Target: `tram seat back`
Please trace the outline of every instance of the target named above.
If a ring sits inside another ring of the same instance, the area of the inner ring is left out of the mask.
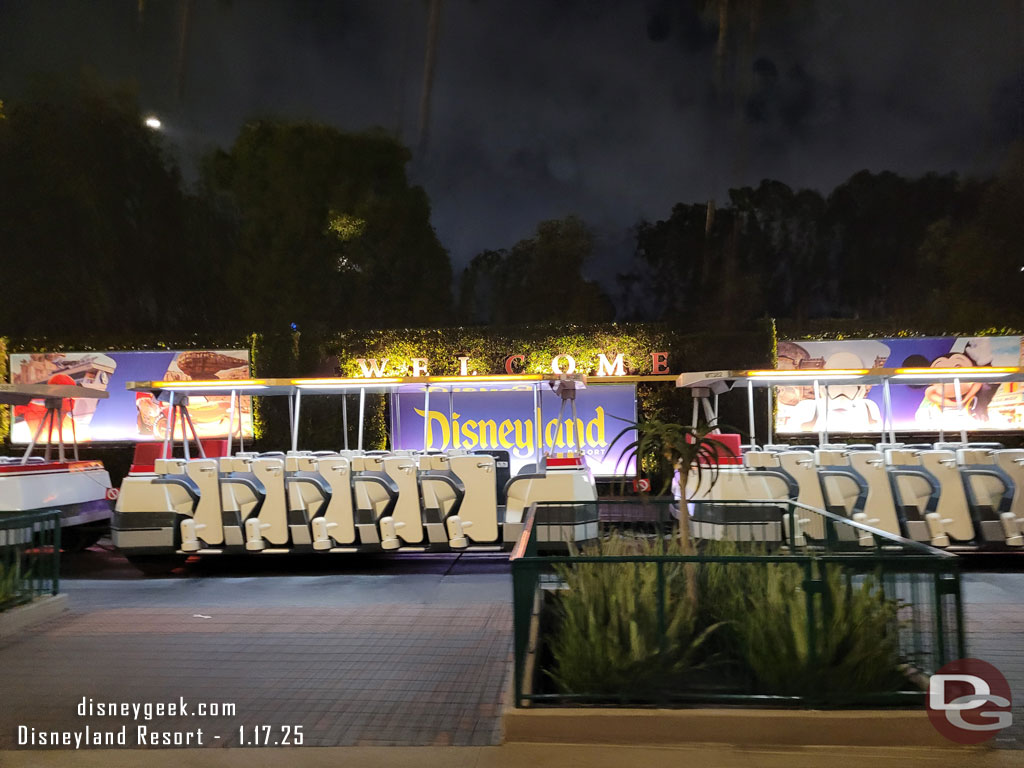
[[[818,450],[815,456],[827,511],[851,518],[862,511],[867,495],[867,483],[851,465],[849,454],[842,449]],[[845,526],[839,529],[841,535],[848,532],[853,539],[854,533],[849,527]]]
[[[450,517],[459,513],[465,493],[465,487],[451,469],[451,461],[449,455],[437,453],[419,455],[419,465],[422,471],[419,478],[422,497],[422,518],[429,540],[433,545],[450,542],[445,521]]]
[[[992,449],[967,447],[957,450],[957,457],[971,513],[976,527],[985,541],[1005,543],[1021,546],[1021,531],[1015,516],[1012,512],[1013,501],[1016,494],[1016,487],[1012,478],[999,464],[996,451]]]
[[[896,535],[902,535],[891,486],[883,455],[880,451],[870,450],[856,450],[849,454],[850,466],[865,480],[867,491],[863,506],[866,524]]]
[[[261,537],[273,545],[280,546],[288,544],[287,506],[284,477],[284,459],[280,457],[263,457],[252,460],[251,471],[264,487],[266,496],[258,515],[258,521]],[[247,537],[247,546],[250,537]]]
[[[903,447],[885,451],[885,458],[895,504],[908,538],[945,546],[949,540],[943,541],[944,527],[936,512],[939,499],[939,483],[922,464],[918,451]]]
[[[938,504],[935,510],[943,522],[944,530],[955,539],[966,542],[974,538],[975,532],[964,484],[954,451],[950,450],[921,450],[920,455],[922,466],[939,482],[939,495]]]
[[[354,511],[360,542],[366,544],[380,544],[379,520],[391,515],[399,495],[398,485],[384,472],[384,458],[378,455],[367,455],[352,458],[353,478]]]
[[[351,465],[349,460],[340,456],[320,458],[317,463],[317,471],[327,482],[331,490],[330,498],[324,514],[312,521],[314,550],[328,550],[336,544],[353,544],[356,539],[356,534],[351,477]]]
[[[998,465],[1014,483],[1015,490],[1011,504],[1010,510],[1017,519],[1024,519],[1024,449],[1004,449],[996,452],[995,457]]]
[[[393,455],[384,458],[382,465],[385,472],[398,488],[398,497],[392,512],[392,517],[395,524],[397,536],[406,543],[417,544],[423,541],[423,532],[416,461],[411,455]]]
[[[743,461],[745,466],[751,469],[777,469],[781,467],[778,452],[762,451],[753,450],[743,454]]]
[[[475,454],[453,455],[450,460],[452,471],[462,482],[465,493],[459,512],[466,536],[476,543],[497,542],[500,536],[497,505],[496,464],[494,456]]]
[[[185,469],[186,461],[183,459],[170,458],[172,459],[154,459],[154,472],[158,475],[166,475],[185,474]]]
[[[814,509],[825,509],[826,504],[821,483],[818,476],[814,453],[802,449],[779,453],[780,468],[796,481],[798,489],[797,501]],[[822,540],[825,536],[824,519],[819,515],[810,514],[802,530],[805,535]]]
[[[198,488],[200,493],[194,515],[194,529],[196,536],[208,545],[215,546],[223,543],[223,533],[218,466],[218,460],[213,458],[204,459],[200,458],[186,462],[185,471]]]
[[[146,498],[140,502],[140,506],[148,506],[154,511],[173,511],[179,515],[194,516],[198,498],[198,489],[185,472],[185,459],[155,459],[154,464],[154,471],[157,477],[150,482],[145,482],[146,489],[144,494]]]

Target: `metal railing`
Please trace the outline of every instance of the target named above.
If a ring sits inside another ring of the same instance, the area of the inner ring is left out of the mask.
[[[0,514],[0,610],[5,610],[43,595],[59,593],[61,531],[59,510],[42,512],[10,514]]]
[[[523,533],[512,552],[514,639],[514,689],[516,706],[548,704],[667,705],[701,702],[819,706],[916,705],[924,701],[924,679],[946,662],[966,656],[958,557],[832,513],[791,501],[714,502],[715,506],[732,510],[731,520],[699,531],[693,550],[683,551],[672,500],[600,501],[533,505],[525,516]],[[596,538],[588,545],[568,545],[574,552],[554,554],[536,534],[546,519],[564,517],[568,507],[578,519],[600,519]],[[713,517],[697,507],[689,522]]]

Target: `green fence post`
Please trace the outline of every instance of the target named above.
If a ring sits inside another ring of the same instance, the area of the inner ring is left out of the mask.
[[[941,575],[937,570],[933,576],[933,599],[934,621],[936,637],[936,658],[935,665],[937,670],[946,663],[945,631],[944,622],[944,614],[942,602],[942,592]]]
[[[659,636],[659,648],[663,661],[667,650],[667,642],[665,620],[665,590],[664,567],[664,562],[660,558],[656,563],[657,587],[657,625]]]

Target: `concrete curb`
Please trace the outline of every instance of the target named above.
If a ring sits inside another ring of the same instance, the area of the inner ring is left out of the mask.
[[[712,743],[740,746],[774,746],[919,747],[964,749],[942,737],[931,724],[925,710],[843,710],[691,709],[514,708],[507,706],[503,714],[505,740],[509,742],[670,745]]]
[[[65,593],[50,595],[37,598],[31,602],[8,610],[0,612],[0,640],[5,640],[17,635],[26,629],[35,625],[55,618],[68,609],[68,599]]]

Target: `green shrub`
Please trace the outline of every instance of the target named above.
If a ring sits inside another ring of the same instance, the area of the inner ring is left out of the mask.
[[[22,586],[22,575],[19,561],[11,564],[0,563],[0,611],[25,602]]]
[[[760,693],[800,696],[838,701],[863,695],[898,690],[906,681],[901,671],[897,636],[899,603],[886,597],[872,575],[855,580],[838,565],[821,565],[823,592],[814,598],[813,622],[809,622],[804,566],[798,563],[711,563],[703,569],[704,604],[713,619],[724,623],[731,653],[749,670]]]
[[[556,626],[547,641],[556,666],[547,672],[561,691],[592,694],[647,695],[680,682],[694,664],[703,643],[717,627],[713,625],[698,629],[696,607],[686,598],[688,574],[684,563],[664,563],[664,632],[660,631],[658,616],[658,566],[653,563],[607,562],[555,566],[566,587],[556,597]],[[582,554],[606,556],[680,554],[677,536],[666,542],[625,538],[614,535],[597,546],[585,549]]]
[[[664,562],[664,640],[658,624],[657,563],[610,562],[557,565],[555,571],[566,587],[556,593],[554,626],[546,641],[555,664],[547,673],[561,692],[648,699],[705,685],[837,703],[900,689],[906,684],[898,651],[898,602],[885,597],[875,577],[854,576],[838,565],[813,563],[814,572],[821,575],[822,593],[813,597],[813,620],[809,621],[804,564],[789,562],[715,562],[694,568],[691,563]],[[681,555],[678,536],[645,540],[614,535],[581,553],[590,557]],[[735,543],[706,541],[702,554],[724,557],[741,553]],[[699,601],[687,599],[691,579],[696,581]],[[765,554],[757,548],[744,554]]]

